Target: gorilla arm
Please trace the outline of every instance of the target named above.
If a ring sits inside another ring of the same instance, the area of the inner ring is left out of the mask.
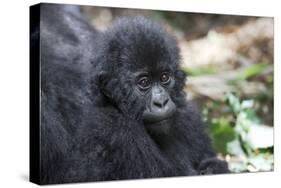
[[[218,159],[211,145],[211,142],[207,134],[202,121],[198,112],[194,108],[191,104],[187,104],[187,105],[184,109],[180,110],[179,115],[183,117],[177,118],[183,122],[178,122],[177,126],[179,131],[184,134],[184,138],[186,142],[188,147],[190,160],[191,160],[194,167],[198,172],[198,174],[212,174],[227,173],[229,172],[228,167],[226,162]]]

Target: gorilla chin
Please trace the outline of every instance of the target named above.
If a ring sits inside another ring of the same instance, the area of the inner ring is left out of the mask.
[[[144,123],[146,129],[151,136],[163,135],[167,135],[170,131],[172,123],[173,125],[173,120],[175,120],[171,117],[157,122],[151,123]]]

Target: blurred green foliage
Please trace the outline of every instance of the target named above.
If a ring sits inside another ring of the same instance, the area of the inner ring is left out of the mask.
[[[258,75],[264,71],[266,67],[270,66],[266,63],[257,63],[259,64],[254,64],[240,72],[238,75],[238,79],[242,79],[245,80],[257,75]]]
[[[216,68],[211,66],[205,66],[207,67],[193,68],[183,67],[182,70],[186,75],[191,76],[197,76],[205,74],[216,74],[218,72]]]
[[[208,116],[209,112],[213,110],[213,111],[218,109],[218,104],[214,103],[208,106],[203,110],[204,118],[209,123],[208,131],[213,141],[214,148],[225,156],[230,157],[229,166],[231,171],[236,172],[243,172],[268,171],[273,169],[273,128],[268,126],[262,125],[260,117],[256,113],[254,108],[255,102],[254,100],[244,100],[240,101],[238,97],[232,93],[228,93],[225,97],[225,105],[219,110],[221,111],[219,117]]]

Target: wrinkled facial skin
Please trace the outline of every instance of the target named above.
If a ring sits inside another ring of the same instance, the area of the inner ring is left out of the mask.
[[[142,114],[142,118],[143,122],[147,125],[160,124],[158,123],[164,122],[173,116],[176,110],[176,106],[171,98],[169,93],[169,89],[173,87],[174,81],[173,74],[168,71],[160,71],[159,73],[155,74],[141,71],[136,73],[135,80],[135,89],[139,95],[139,97],[144,99],[145,103],[145,109]]]
[[[121,63],[128,66],[119,66],[118,68],[112,69],[115,71],[111,74],[107,74],[106,77],[110,78],[108,82],[106,81],[102,88],[103,94],[110,98],[112,102],[123,114],[123,115],[143,124],[151,136],[167,134],[170,132],[179,103],[181,87],[178,86],[179,83],[184,83],[183,79],[179,75],[180,72],[177,67],[173,67],[171,63],[152,63],[149,65],[144,65],[141,63],[137,66],[133,66],[128,62],[133,62],[129,60]],[[142,62],[148,62],[147,60]]]

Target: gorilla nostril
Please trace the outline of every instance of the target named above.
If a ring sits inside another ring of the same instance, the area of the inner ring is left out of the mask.
[[[154,106],[159,107],[157,108],[162,108],[162,104],[158,102],[153,102]]]
[[[154,100],[153,105],[159,108],[164,108],[167,103],[168,103],[169,99],[165,99],[162,103],[162,100],[161,102],[159,101],[155,101]]]
[[[168,98],[164,101],[163,106],[166,106],[167,102],[168,104],[169,99]]]

